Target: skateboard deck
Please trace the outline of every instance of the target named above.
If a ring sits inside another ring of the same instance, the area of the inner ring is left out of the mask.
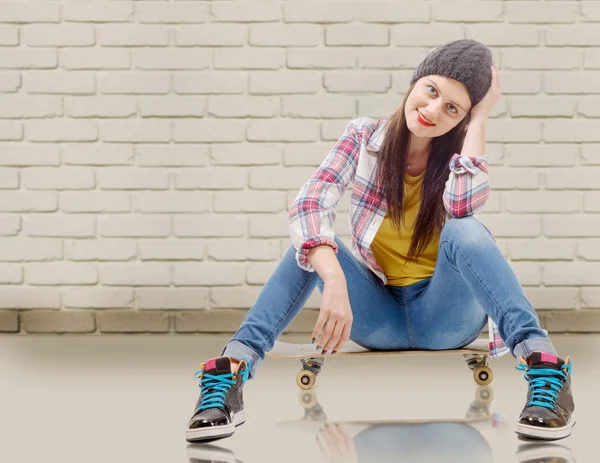
[[[351,356],[382,355],[433,355],[456,354],[474,354],[485,355],[489,352],[487,339],[478,339],[470,344],[461,348],[449,350],[405,350],[383,351],[370,350],[360,346],[352,341],[348,341],[340,351],[335,354],[330,353],[322,354],[318,351],[316,344],[298,344],[276,341],[272,350],[266,353],[268,357],[283,359],[298,359],[317,358]]]

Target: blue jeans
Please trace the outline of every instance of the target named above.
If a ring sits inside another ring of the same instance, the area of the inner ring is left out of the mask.
[[[346,279],[353,319],[350,339],[363,347],[382,350],[420,349],[431,350],[454,349],[470,344],[482,333],[489,316],[498,326],[500,335],[513,356],[528,357],[534,350],[556,354],[546,331],[540,327],[539,320],[509,264],[502,254],[489,230],[474,217],[452,218],[444,226],[441,236],[437,261],[432,277],[403,287],[383,285],[375,275],[360,263],[340,240],[336,239],[339,249],[337,257]],[[290,246],[222,354],[240,360],[245,359],[251,363],[250,378],[254,376],[259,365],[278,338],[299,313],[317,285],[322,293],[324,283],[317,273],[303,270],[296,264],[294,247]]]

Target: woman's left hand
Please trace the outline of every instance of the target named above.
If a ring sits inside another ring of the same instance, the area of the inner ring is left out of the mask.
[[[499,72],[493,64],[491,67],[491,85],[487,93],[481,101],[471,109],[471,121],[475,118],[487,119],[498,102],[501,97],[501,91],[500,87]]]

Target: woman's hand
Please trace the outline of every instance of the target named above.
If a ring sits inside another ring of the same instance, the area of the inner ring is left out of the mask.
[[[481,101],[471,109],[471,121],[478,118],[483,120],[487,119],[500,99],[501,95],[499,72],[493,64],[491,67],[491,85],[487,93]]]
[[[328,463],[354,463],[358,461],[358,457],[353,439],[350,436],[344,429],[344,428],[336,423],[331,424],[327,423],[323,426],[316,435],[317,444],[321,453],[323,460]]]
[[[353,318],[345,278],[342,276],[340,277],[324,280],[324,287],[319,317],[312,334],[312,338],[316,341],[318,351],[322,349],[323,353],[339,351],[348,340],[350,335]],[[322,336],[318,340],[319,334],[323,331]]]

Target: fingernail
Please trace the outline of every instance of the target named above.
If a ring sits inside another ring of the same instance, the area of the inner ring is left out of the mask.
[[[328,351],[324,350],[322,351],[322,355],[327,354],[327,352]]]
[[[319,346],[316,347],[317,350],[321,350],[321,347]]]
[[[338,351],[334,350],[333,349],[332,354],[336,354],[337,352]]]
[[[316,339],[317,338],[312,338],[312,339],[311,343],[314,344]]]

